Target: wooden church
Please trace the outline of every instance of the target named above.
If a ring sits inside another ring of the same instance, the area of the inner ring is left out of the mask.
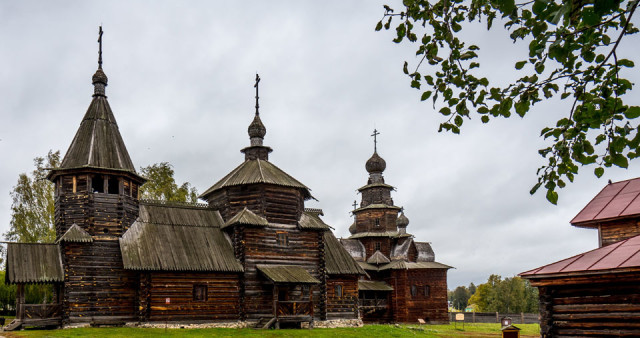
[[[173,203],[139,200],[139,187],[146,182],[135,170],[105,94],[108,79],[103,70],[100,50],[99,66],[93,77],[93,99],[59,168],[51,169],[48,178],[55,186],[55,243],[7,243],[6,283],[17,285],[17,318],[5,328],[10,330],[26,326],[71,325],[121,325],[128,323],[178,322],[183,323],[241,322],[263,328],[284,325],[338,319],[348,320],[415,321],[419,318],[435,321],[446,321],[446,266],[433,262],[433,253],[428,243],[414,242],[405,230],[408,221],[389,198],[391,188],[383,182],[384,161],[375,154],[366,167],[371,173],[370,183],[362,188],[363,201],[360,209],[354,210],[356,222],[350,239],[338,240],[321,218],[322,210],[305,208],[305,201],[312,198],[310,189],[269,161],[270,147],[263,144],[266,131],[259,114],[257,76],[255,116],[248,129],[250,144],[242,150],[244,161],[200,196],[207,204]],[[25,285],[33,283],[53,284],[55,292],[53,304],[25,304]]]

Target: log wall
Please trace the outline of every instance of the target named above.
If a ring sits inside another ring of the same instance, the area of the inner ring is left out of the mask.
[[[329,275],[327,279],[327,319],[358,319],[358,276],[342,275]],[[340,297],[336,296],[336,286],[338,285],[342,286],[342,296]]]
[[[146,313],[146,319],[150,321],[185,321],[200,320],[205,321],[228,320],[239,320],[239,293],[240,287],[238,274],[224,273],[171,272],[152,272],[141,278],[144,283],[139,290],[147,290],[141,300],[140,306]],[[194,300],[194,286],[206,286],[207,296],[205,300]]]
[[[637,218],[632,219],[622,220],[608,222],[599,224],[600,247],[603,247],[640,234],[640,226]]]
[[[357,212],[356,217],[356,232],[370,232],[397,231],[396,221],[398,216],[398,210],[394,209],[368,209]],[[376,219],[378,219],[380,225],[376,227]]]
[[[446,282],[446,269],[414,269],[410,270],[392,270],[391,276],[385,281],[394,287],[391,303],[394,321],[399,322],[409,322],[414,323],[421,319],[431,323],[448,323],[447,283]],[[411,295],[411,286],[415,286],[417,292],[415,296]],[[429,294],[425,296],[425,286],[429,286]]]
[[[390,258],[391,249],[393,244],[392,239],[388,237],[369,237],[365,238],[360,238],[360,242],[364,245],[367,258],[374,254],[376,250],[376,243],[380,243],[380,251],[388,258]]]
[[[546,337],[588,336],[596,337],[631,336],[640,336],[640,272],[631,273],[575,277],[571,278],[531,280],[532,285],[538,287],[540,298],[541,336]]]

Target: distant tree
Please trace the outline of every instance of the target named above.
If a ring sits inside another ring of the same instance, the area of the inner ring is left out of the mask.
[[[15,313],[16,285],[8,285],[4,283],[5,275],[5,271],[0,271],[0,314],[5,315],[9,315]]]
[[[485,312],[519,313],[520,312],[534,313],[538,312],[538,296],[537,289],[532,287],[529,282],[519,277],[513,277],[502,280],[501,276],[497,275],[491,275],[487,282],[478,286],[475,294],[469,300],[469,304],[476,304],[478,311]]]
[[[452,301],[452,305],[455,309],[459,310],[463,310],[467,307],[468,301],[470,296],[469,291],[466,287],[462,286],[458,286],[453,292]]]
[[[12,241],[32,243],[49,243],[55,241],[54,216],[54,185],[46,177],[48,173],[48,169],[60,166],[60,152],[50,150],[45,157],[35,157],[34,162],[35,167],[30,176],[26,173],[20,174],[17,182],[10,194],[12,198],[10,228],[4,235],[7,240]]]
[[[140,168],[140,174],[148,180],[140,189],[141,193],[141,198],[146,199],[151,199],[178,202],[197,202],[197,198],[198,194],[196,188],[191,186],[190,182],[186,182],[178,186],[174,178],[174,171],[171,164],[167,162],[162,162]]]
[[[475,294],[476,290],[476,287],[474,283],[472,281],[468,287],[468,288],[470,295],[471,295]]]
[[[625,95],[631,93],[633,83],[626,77],[633,72],[634,62],[628,58],[638,57],[636,53],[625,52],[618,48],[627,37],[638,32],[633,17],[640,2],[636,0],[592,0],[588,1],[548,0],[517,1],[511,0],[404,0],[398,12],[386,5],[382,20],[377,23],[375,30],[391,29],[395,17],[395,44],[407,40],[416,50],[409,54],[413,64],[404,63],[403,72],[409,77],[410,86],[422,92],[421,101],[431,99],[435,110],[444,116],[439,129],[459,133],[465,120],[476,117],[484,123],[496,118],[524,117],[535,104],[555,97],[569,102],[565,111],[547,112],[548,124],[540,133],[549,144],[538,152],[548,163],[538,169],[538,182],[531,190],[532,194],[542,186],[547,190],[546,198],[555,205],[558,198],[556,188],[562,188],[576,176],[580,165],[595,164],[594,174],[601,178],[606,168],[613,166],[627,168],[631,159],[640,156],[640,106],[635,102],[624,101]],[[481,47],[492,47],[491,39],[473,42],[465,32],[476,30],[486,25],[487,30],[495,28],[494,21],[505,28],[499,32],[514,42],[513,50],[521,53],[512,70],[505,64],[499,75],[515,75],[504,84],[496,77],[485,77],[487,71],[480,66],[479,57]]]

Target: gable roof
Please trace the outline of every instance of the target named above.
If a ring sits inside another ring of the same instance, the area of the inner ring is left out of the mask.
[[[454,267],[452,267],[441,263],[435,262],[412,262],[398,261],[394,261],[384,265],[378,268],[379,271],[387,270],[391,269],[392,270],[417,269],[450,269]]]
[[[94,168],[116,170],[128,172],[143,181],[141,177],[137,175],[135,168],[124,143],[114,116],[106,97],[102,95],[94,95],[87,111],[82,120],[74,138],[71,143],[61,163],[60,167],[52,170],[50,177],[55,176],[57,171],[66,169],[89,168]]]
[[[65,234],[58,239],[57,243],[62,242],[73,242],[84,243],[93,242],[93,239],[90,234],[75,223],[65,232]]]
[[[303,267],[288,265],[273,265],[259,264],[255,267],[261,272],[270,280],[275,283],[285,283],[308,284],[317,284],[321,282],[306,271]]]
[[[59,247],[55,244],[33,243],[7,243],[7,254],[5,283],[9,284],[22,283],[43,283],[64,282],[64,272]]]
[[[426,242],[414,242],[415,245],[418,253],[417,258],[417,262],[434,262],[435,260],[435,255],[430,243]]]
[[[396,243],[393,247],[391,251],[390,258],[393,260],[409,260],[409,251],[414,241],[410,238],[405,240],[401,243]]]
[[[242,185],[263,183],[302,189],[305,199],[312,198],[309,188],[270,162],[264,160],[256,159],[254,160],[247,160],[241,164],[199,196],[199,198],[203,198],[218,190],[228,187]]]
[[[378,265],[388,263],[390,262],[389,258],[388,258],[382,253],[378,250],[375,252],[366,261],[367,263],[372,264],[376,264]]]
[[[333,234],[331,231],[325,231],[324,235],[325,253],[325,266],[328,274],[365,274],[365,272],[358,264]]]
[[[237,272],[243,271],[241,264],[236,260],[232,247],[220,229],[222,219],[217,211],[208,208],[179,205],[141,204],[141,211],[140,216],[119,240],[121,249],[124,267],[133,270],[182,271],[204,271]]]
[[[305,209],[300,218],[298,225],[301,229],[318,230],[327,230],[331,228],[319,218],[319,213],[309,212]]]
[[[640,215],[640,178],[627,180],[608,184],[570,221],[571,224],[579,226],[587,226],[591,223],[607,220],[611,220]]]
[[[226,222],[224,224],[221,228],[225,228],[234,225],[243,225],[264,226],[268,226],[268,221],[264,218],[257,215],[245,207],[244,209],[239,212]]]
[[[560,261],[521,273],[520,276],[527,278],[532,278],[553,277],[554,275],[575,274],[581,274],[599,272],[605,273],[623,269],[640,268],[640,235],[622,241],[577,255]]]

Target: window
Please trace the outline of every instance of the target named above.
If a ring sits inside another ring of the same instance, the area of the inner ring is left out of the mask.
[[[108,181],[108,193],[111,194],[119,194],[119,182],[117,178],[109,178]]]
[[[102,176],[98,175],[92,177],[92,192],[97,193],[103,193],[104,191],[104,180]]]
[[[375,250],[377,251],[381,250],[381,243],[379,242],[375,242]]]
[[[277,245],[281,247],[287,247],[288,245],[288,234],[285,232],[277,232],[276,236],[277,241]]]
[[[377,218],[375,220],[375,226],[378,227],[380,226],[380,220],[381,219]]]
[[[335,297],[340,298],[344,297],[343,296],[343,292],[342,285],[338,284],[336,284],[334,289],[335,293]]]
[[[430,286],[426,285],[424,287],[424,296],[426,297],[430,297]]]
[[[196,301],[206,301],[207,299],[207,286],[205,285],[194,285],[193,288],[193,300]]]
[[[302,299],[304,300],[309,299],[310,293],[310,286],[308,285],[303,285],[302,288]]]
[[[417,297],[418,289],[416,285],[412,285],[411,288],[411,296],[413,297]]]

